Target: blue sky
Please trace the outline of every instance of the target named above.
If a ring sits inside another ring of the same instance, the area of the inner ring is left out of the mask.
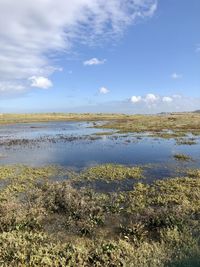
[[[36,0],[32,3],[26,0],[21,0],[16,4],[16,0],[1,0],[0,5],[0,56],[0,112],[112,112],[135,113],[153,113],[165,111],[182,111],[200,109],[200,15],[200,0],[126,0],[110,0],[109,5],[107,0],[80,0],[70,1],[58,0],[56,5],[53,0]]]

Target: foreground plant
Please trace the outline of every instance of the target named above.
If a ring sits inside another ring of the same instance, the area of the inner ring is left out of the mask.
[[[159,180],[150,185],[139,182],[129,192],[98,193],[91,189],[87,188],[78,189],[73,187],[73,179],[57,182],[52,180],[55,169],[47,166],[46,169],[25,167],[7,166],[2,177],[2,181],[6,182],[1,184],[0,197],[0,266],[27,266],[34,267],[39,266],[54,267],[66,266],[77,267],[82,266],[89,267],[96,266],[115,267],[119,266],[154,267],[200,266],[200,189],[199,170],[188,170],[187,177]],[[107,180],[111,170],[117,176],[122,173],[125,167],[113,166],[97,166],[92,169],[92,174],[105,175]],[[132,175],[132,170],[128,170],[123,176]],[[83,174],[90,173],[90,169],[79,174],[81,179]],[[66,173],[58,168],[58,176]]]
[[[143,178],[142,172],[143,174],[143,169],[140,167],[129,167],[121,165],[115,164],[102,164],[104,165],[99,165],[92,167],[88,168],[80,174],[81,179],[88,180],[103,180],[108,181],[121,180],[134,178],[138,179]]]
[[[176,160],[183,161],[190,161],[192,158],[190,156],[183,154],[176,154],[173,156]]]

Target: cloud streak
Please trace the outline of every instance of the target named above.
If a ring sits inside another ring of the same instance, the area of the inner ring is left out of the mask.
[[[85,61],[84,60],[83,65],[86,66],[101,65],[105,63],[106,61],[106,59],[101,60],[97,58],[92,58],[90,59]]]
[[[157,0],[75,0],[71,1],[61,0],[36,0],[32,1],[22,0],[1,0],[0,3],[0,84],[1,91],[14,91],[20,88],[27,88],[29,78],[35,76],[48,78],[53,72],[57,70],[53,58],[56,58],[56,53],[63,53],[70,50],[74,42],[95,42],[96,38],[104,36],[114,36],[122,34],[123,30],[137,19],[142,19],[153,15],[157,6]]]
[[[175,74],[174,72],[171,76],[172,79],[177,80],[182,78],[182,74],[179,74],[175,72]]]

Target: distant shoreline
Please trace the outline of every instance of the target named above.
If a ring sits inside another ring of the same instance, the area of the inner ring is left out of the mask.
[[[0,117],[0,125],[6,125],[22,123],[36,123],[59,122],[66,122],[71,121],[78,122],[87,121],[94,122],[93,127],[100,128],[117,130],[120,133],[125,133],[129,132],[136,133],[149,133],[152,137],[168,138],[176,138],[185,137],[189,134],[196,136],[200,136],[200,113],[196,112],[190,113],[186,112],[184,113],[175,113],[151,115],[137,115],[115,114],[110,114],[96,113],[98,114],[88,113],[79,114],[73,113],[59,113],[17,114],[2,114]],[[96,121],[104,121],[107,122],[103,125],[96,125]]]
[[[109,113],[53,113],[55,112],[49,113],[1,113],[0,116],[0,125],[3,124],[27,123],[41,122],[62,121],[90,121],[103,120],[101,121],[108,120],[116,120],[133,119],[136,117],[147,117],[170,116],[184,115],[199,113],[198,111],[193,111],[195,112],[182,112],[178,113],[172,112],[165,112],[157,114],[131,114]]]

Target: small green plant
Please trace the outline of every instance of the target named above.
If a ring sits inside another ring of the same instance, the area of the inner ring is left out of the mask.
[[[142,168],[140,167],[129,167],[121,165],[113,164],[103,164],[105,165],[100,165],[92,167],[89,168],[82,172],[80,176],[82,180],[103,180],[108,181],[121,180],[134,178],[138,179],[143,178],[142,172],[143,172]]]
[[[179,138],[176,140],[176,144],[179,145],[193,145],[197,144],[197,141],[193,138],[187,139]]]
[[[173,156],[176,160],[181,161],[190,161],[191,159],[191,157],[187,155],[183,154],[174,154],[174,156]]]

